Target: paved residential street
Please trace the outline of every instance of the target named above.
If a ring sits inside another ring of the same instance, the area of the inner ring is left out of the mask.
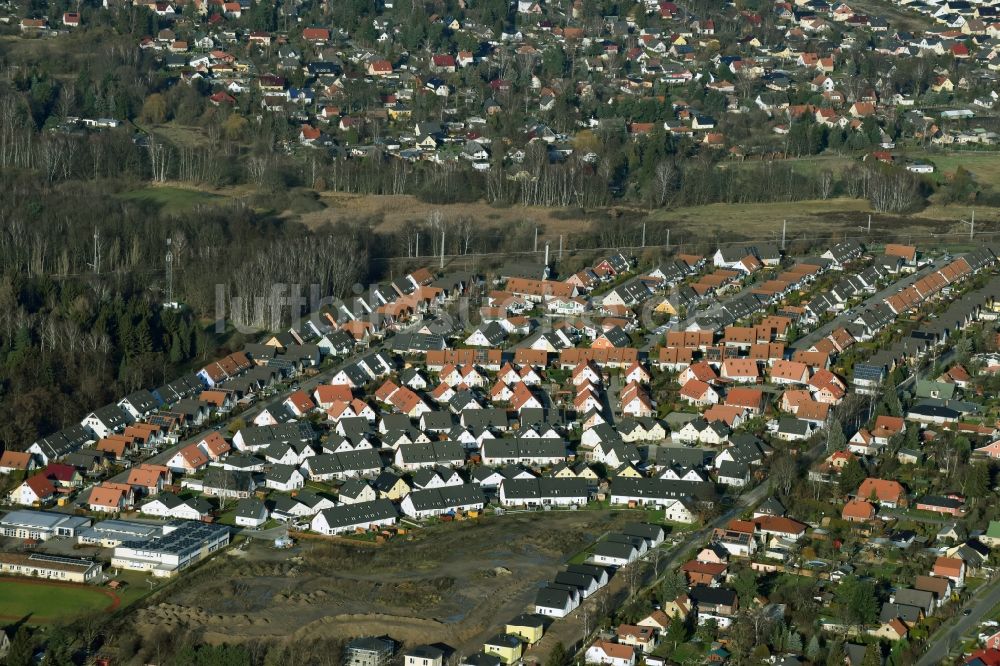
[[[762,483],[741,495],[733,506],[701,528],[685,534],[684,539],[667,548],[665,557],[660,561],[659,568],[661,576],[683,564],[683,559],[692,547],[706,542],[714,530],[723,526],[746,510],[756,506],[768,496],[771,487],[766,479]],[[525,657],[543,664],[551,650],[558,641],[567,646],[577,644],[585,639],[584,615],[588,614],[592,624],[595,613],[596,599],[590,599],[569,616],[556,622],[538,644],[526,652]],[[630,600],[622,573],[618,572],[609,584],[609,607],[626,605]],[[807,467],[817,460],[824,450],[823,444],[818,444],[802,455],[801,461]],[[653,580],[651,575],[644,580],[639,595],[659,584],[659,579]],[[644,559],[649,560],[649,554]]]
[[[865,299],[862,303],[851,309],[856,311],[872,305],[912,284],[937,268],[937,260],[919,270],[892,283]],[[843,314],[839,314],[834,318],[806,334],[790,345],[792,351],[806,349],[831,333],[838,327],[845,324]]]
[[[1000,579],[994,579],[981,588],[973,598],[965,607],[970,611],[969,615],[958,615],[957,618],[943,625],[931,639],[916,666],[934,666],[944,663],[948,657],[951,650],[957,646],[963,635],[971,632],[986,618],[986,614],[994,607],[1000,604]]]
[[[311,377],[304,378],[283,388],[267,399],[256,402],[240,412],[235,412],[228,415],[226,422],[255,415],[264,409],[278,406],[294,391],[293,386],[310,394],[317,387],[327,382],[337,374],[340,370],[363,357],[389,348],[389,340],[384,340],[376,345],[341,360],[330,368],[323,370]],[[163,464],[175,455],[182,448],[200,441],[212,430],[225,430],[227,423],[203,430],[142,461],[151,464]],[[70,510],[80,507],[87,501],[92,484],[78,493],[72,503],[68,505]],[[122,483],[128,479],[127,469],[107,480]]]

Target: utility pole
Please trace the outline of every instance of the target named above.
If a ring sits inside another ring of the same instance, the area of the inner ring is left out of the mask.
[[[961,223],[969,226],[970,228],[969,236],[971,240],[974,236],[975,224],[975,209],[973,208],[971,212],[971,220],[960,219]]]
[[[666,245],[669,250],[670,244],[670,228],[667,228],[666,233]]]
[[[783,220],[782,230],[781,247],[782,251],[784,251],[786,246],[786,234],[787,220]]]
[[[560,235],[559,254],[559,260],[561,263],[563,252],[563,235]],[[561,268],[560,266],[560,270],[562,270]]]
[[[93,261],[92,267],[95,274],[100,274],[100,250],[99,229],[95,228],[94,234]]]
[[[167,288],[167,297],[166,301],[169,305],[173,303],[173,294],[172,290],[173,276],[173,270],[172,266],[173,262],[172,243],[172,238],[167,238],[167,252],[165,258],[166,266],[165,264]]]
[[[646,222],[643,222],[642,229],[642,235],[641,246],[645,248],[646,232]]]
[[[537,225],[534,230],[534,248],[533,250],[536,254],[538,250],[538,230]]]
[[[418,229],[416,233],[415,255],[416,258],[419,258],[419,245],[420,233]]]
[[[441,236],[440,261],[440,268],[442,269],[444,268],[445,246],[445,229],[442,224]]]
[[[868,217],[867,233],[870,234],[871,232],[871,214],[869,214]]]

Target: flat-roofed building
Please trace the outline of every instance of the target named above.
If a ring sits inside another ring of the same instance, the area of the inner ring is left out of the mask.
[[[18,510],[7,513],[0,520],[0,536],[43,541],[56,537],[75,537],[80,530],[90,526],[92,522],[90,518],[45,511],[25,510]]]
[[[111,562],[113,566],[130,570],[147,571],[158,577],[169,577],[209,556],[227,545],[230,540],[229,528],[223,525],[190,521],[179,521],[164,526],[162,535],[147,541],[129,541],[115,547]]]
[[[99,522],[93,526],[82,529],[77,535],[77,542],[82,545],[95,545],[106,548],[114,548],[126,542],[137,542],[148,541],[163,535],[165,524],[137,522],[112,519]]]
[[[0,552],[0,574],[57,580],[81,583],[95,582],[101,577],[102,565],[87,559],[66,557],[37,553],[22,553]]]

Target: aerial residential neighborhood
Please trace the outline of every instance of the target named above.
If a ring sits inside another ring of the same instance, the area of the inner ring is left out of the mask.
[[[716,666],[1000,666],[1000,5],[994,0],[603,1],[599,0],[57,0],[0,4],[0,597],[0,664],[78,666]]]
[[[577,645],[587,662],[612,664],[695,657],[717,663],[766,649],[789,663],[806,663],[836,650],[888,659],[927,644],[932,629],[988,582],[999,517],[989,507],[999,435],[985,389],[995,383],[1000,285],[991,246],[951,255],[910,247],[838,243],[797,258],[770,245],[723,247],[712,257],[674,255],[652,267],[620,252],[594,261],[598,279],[584,288],[547,265],[511,264],[495,278],[422,269],[371,291],[380,306],[362,314],[345,302],[160,386],[141,389],[82,416],[78,423],[2,456],[8,486],[0,532],[13,549],[3,556],[4,573],[116,586],[123,571],[162,580],[185,577],[236,542],[291,553],[325,539],[406,550],[416,535],[430,543],[462,525],[608,510],[629,520],[593,538],[526,598],[512,629],[498,616],[462,663],[510,663],[551,658],[556,634],[560,651]],[[388,655],[467,649],[471,643],[412,646],[385,626]],[[738,628],[760,616],[787,637],[748,641]],[[555,314],[549,306],[569,284],[581,314]],[[481,304],[465,322],[447,314],[474,293]],[[498,340],[479,346],[468,335],[499,330]]]
[[[68,113],[52,114],[51,132],[68,136],[123,133],[139,149],[163,145],[166,151],[205,147],[179,140],[170,123],[196,127],[214,119],[213,137],[232,142],[248,139],[262,122],[274,127],[276,149],[322,165],[324,183],[346,178],[367,181],[373,193],[412,194],[437,179],[442,170],[462,174],[441,184],[450,199],[479,195],[491,201],[567,207],[577,197],[589,205],[604,205],[631,190],[661,206],[679,192],[692,201],[700,197],[698,174],[669,165],[668,152],[699,152],[708,161],[791,159],[830,151],[850,158],[865,173],[891,174],[898,198],[865,190],[877,210],[900,212],[920,199],[922,187],[942,185],[932,150],[996,147],[998,14],[992,3],[892,0],[889,13],[843,2],[812,1],[745,7],[736,4],[696,9],[664,0],[605,7],[580,0],[574,3],[518,2],[501,7],[441,6],[412,18],[403,5],[379,1],[362,13],[306,1],[259,8],[247,0],[236,2],[136,2],[138,23],[124,35],[150,76],[164,82],[125,104],[109,104],[90,95]],[[3,13],[11,36],[23,41],[74,42],[109,25],[120,8],[114,1],[92,11]],[[854,171],[840,179],[840,161],[824,173],[799,172],[807,189],[819,188],[824,199],[849,186]],[[620,148],[631,143],[636,157],[622,165],[622,183],[610,182],[601,161],[622,162]],[[185,168],[168,159],[153,169],[154,180],[164,182],[175,168],[186,181]],[[267,159],[249,166],[249,184],[264,185]],[[759,174],[740,185],[749,193]]]

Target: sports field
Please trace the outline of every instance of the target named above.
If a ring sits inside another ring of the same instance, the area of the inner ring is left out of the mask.
[[[14,621],[26,618],[29,624],[39,624],[68,619],[92,612],[114,610],[120,603],[118,596],[109,590],[97,587],[51,581],[28,579],[0,578],[0,621]]]

